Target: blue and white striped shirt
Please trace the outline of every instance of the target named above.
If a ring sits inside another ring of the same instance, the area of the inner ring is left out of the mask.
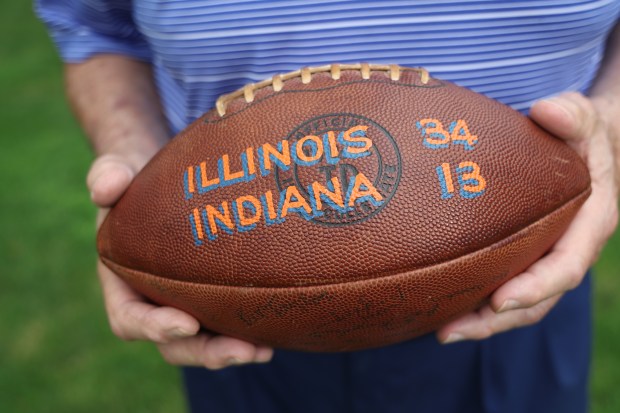
[[[536,100],[568,90],[587,91],[599,67],[603,54],[606,36],[617,20],[620,12],[620,0],[471,0],[373,1],[351,0],[331,1],[235,0],[36,0],[37,12],[48,25],[64,59],[70,62],[81,61],[97,53],[122,53],[153,62],[157,84],[172,130],[177,132],[212,106],[219,95],[279,73],[295,70],[303,66],[365,61],[427,67],[433,76],[453,81],[524,111]]]

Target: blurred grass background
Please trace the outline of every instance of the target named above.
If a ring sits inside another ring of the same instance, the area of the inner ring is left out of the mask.
[[[179,412],[184,408],[177,369],[163,363],[154,346],[144,343],[123,343],[109,332],[95,270],[94,225],[95,209],[90,204],[85,178],[92,156],[86,141],[70,113],[63,96],[61,63],[42,25],[33,14],[31,2],[27,1],[3,2],[0,15],[0,183],[0,352],[0,413],[61,412]]]
[[[153,346],[145,343],[124,343],[113,337],[108,328],[95,270],[94,225],[95,209],[91,206],[84,182],[92,154],[82,134],[70,114],[63,95],[61,63],[41,23],[34,18],[30,1],[3,2],[0,17],[0,140],[0,318],[0,413],[33,412],[181,412],[184,406],[177,369],[164,364]],[[592,411],[596,413],[620,413],[620,394],[617,390],[620,373],[620,238],[617,233],[607,247],[597,267],[595,311],[595,347],[592,387]]]

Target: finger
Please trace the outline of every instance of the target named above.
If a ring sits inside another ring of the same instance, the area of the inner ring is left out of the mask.
[[[513,278],[497,289],[491,298],[491,307],[499,312],[521,308],[531,307],[544,300],[578,286],[598,252],[593,250],[594,246],[603,242],[593,238],[598,237],[597,229],[589,215],[588,211],[581,211],[564,235],[546,256],[537,261],[524,272]]]
[[[180,310],[170,307],[161,307],[152,305],[144,301],[143,297],[130,288],[125,282],[112,272],[99,261],[98,266],[105,304],[110,324],[114,334],[125,340],[148,340],[163,343],[197,334],[200,327],[198,321],[188,314]]]
[[[606,183],[611,186],[614,182],[616,171],[614,154],[618,139],[614,137],[614,129],[609,127],[598,114],[592,101],[578,93],[567,93],[554,98],[537,102],[532,108],[530,115],[537,123],[557,136],[565,140],[572,148],[576,150],[587,163],[593,182]],[[617,189],[614,184],[614,188],[605,188],[615,196]]]
[[[206,344],[203,357],[205,366],[218,365],[223,361],[229,364],[243,364],[261,361],[266,361],[271,360],[272,350],[266,347],[262,347],[259,355],[258,353],[258,347],[253,344],[235,338],[219,335],[210,339]]]
[[[159,344],[158,347],[162,355],[167,362],[174,365],[201,366],[211,369],[219,369],[230,366],[251,363],[261,363],[268,362],[271,358],[273,354],[273,350],[266,347],[258,347],[250,343],[230,337],[222,336],[212,336],[206,333],[202,333],[196,336],[191,337],[165,344]]]
[[[438,340],[445,344],[466,340],[478,340],[487,338],[495,334],[516,328],[534,324],[541,320],[557,302],[561,297],[561,295],[557,295],[546,300],[530,308],[513,310],[498,314],[489,306],[485,306],[476,312],[470,313],[455,320],[438,330],[437,335]]]
[[[578,93],[570,92],[551,98],[539,101],[534,104],[530,111],[531,118],[544,128],[553,134],[565,140],[572,141],[579,141],[592,135],[597,131],[599,119],[590,100]]]
[[[137,172],[122,157],[115,155],[104,155],[95,160],[87,176],[87,185],[90,191],[93,202],[102,207],[111,206],[119,199],[131,182]]]
[[[610,148],[606,138],[606,131],[602,126],[589,100],[577,93],[569,93],[550,100],[538,102],[532,110],[532,117],[543,126],[560,136],[568,139],[587,161],[592,180],[592,193],[571,224],[568,229],[549,254],[538,261],[525,271],[502,286],[493,295],[491,301],[492,308],[498,311],[531,307],[546,299],[576,287],[581,281],[588,268],[596,259],[602,246],[611,233],[616,224],[617,210],[613,180],[613,159],[610,155]]]
[[[498,311],[505,311],[510,309],[531,307],[541,301],[574,288],[579,285],[588,269],[596,260],[603,246],[615,227],[617,218],[617,209],[614,197],[593,187],[593,192],[571,223],[568,229],[547,255],[543,257],[522,273],[513,278],[497,289],[491,298],[491,306]]]
[[[499,313],[512,310],[532,307],[549,298],[577,287],[581,282],[588,269],[591,258],[591,254],[581,249],[579,245],[575,245],[568,249],[555,249],[547,255],[536,262],[525,271],[507,282],[496,290],[491,297],[490,305],[492,309]]]
[[[96,228],[99,229],[110,210],[110,208],[99,208],[96,218]]]

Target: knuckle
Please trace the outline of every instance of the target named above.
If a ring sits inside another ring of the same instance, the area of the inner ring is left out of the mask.
[[[211,370],[219,370],[225,367],[224,363],[222,363],[212,359],[205,359],[202,364],[206,369]]]
[[[110,313],[110,324],[114,333],[120,338],[125,341],[132,341],[137,339],[136,326],[142,327],[136,317],[130,303],[126,303]]]
[[[114,163],[110,162],[114,159],[111,155],[106,154],[96,158],[92,163],[87,174],[87,185],[92,191],[92,185],[94,182],[95,178],[99,176],[107,170]]]
[[[604,234],[606,239],[612,236],[617,228],[619,216],[617,204],[613,202],[611,208],[609,215],[609,225],[606,226]]]
[[[203,358],[203,364],[207,369],[212,370],[219,370],[230,366],[248,364],[245,362],[236,357],[222,354],[218,355],[210,354],[206,354]]]
[[[595,112],[594,106],[591,100],[579,92],[574,91],[566,94],[567,98],[571,100],[576,105],[577,105],[579,110],[584,114],[589,114]]]
[[[586,96],[579,92],[573,91],[574,92],[570,92],[571,96],[571,98],[575,100],[577,104],[581,106],[584,110],[590,111],[594,111],[594,106],[590,99],[586,97]]]
[[[146,339],[158,343],[165,343],[169,340],[162,327],[159,323],[156,316],[156,309],[150,309],[139,314],[133,314],[132,319],[135,325],[139,327]]]
[[[124,341],[131,341],[132,339],[127,333],[125,328],[121,325],[121,323],[117,321],[113,318],[111,318],[109,322],[112,333],[120,339]]]
[[[495,334],[495,332],[491,326],[487,325],[480,330],[480,331],[476,338],[480,340],[488,338]]]
[[[544,314],[544,313],[541,309],[537,307],[533,307],[533,308],[528,309],[523,313],[522,322],[523,325],[530,325],[534,324],[538,322],[543,318]]]
[[[170,341],[166,334],[163,332],[159,330],[155,329],[150,329],[146,328],[145,334],[148,340],[158,343],[164,344],[170,342]]]
[[[581,283],[584,276],[589,266],[586,259],[581,254],[577,254],[574,256],[575,262],[565,275],[567,283],[567,288],[570,290],[577,288]]]
[[[221,356],[215,356],[211,354],[207,354],[203,359],[202,363],[207,369],[212,370],[219,370],[224,368],[232,364],[236,364],[227,357]]]
[[[533,289],[525,293],[519,299],[520,304],[521,302],[521,307],[530,307],[535,305],[545,299],[545,292],[541,289]]]
[[[576,111],[575,115],[579,121],[577,132],[579,136],[585,137],[589,137],[595,133],[603,124],[598,114],[592,101],[579,92],[571,92],[565,95],[573,104]]]
[[[567,286],[569,290],[575,289],[576,288],[580,285],[582,278],[583,274],[579,271],[575,270],[571,270],[571,271],[567,273]]]
[[[174,355],[166,346],[158,345],[158,348],[161,355],[164,361],[168,364],[172,365],[176,365],[180,364]]]
[[[526,269],[519,277],[523,281],[519,283],[517,288],[513,289],[510,294],[506,295],[500,305],[511,304],[507,308],[511,310],[517,310],[521,308],[527,308],[532,306],[543,300],[545,297],[545,285],[541,283],[541,277]]]
[[[579,117],[580,120],[578,128],[578,132],[579,136],[590,139],[594,138],[593,137],[602,126],[602,122],[598,116],[594,112],[585,110],[582,108]]]

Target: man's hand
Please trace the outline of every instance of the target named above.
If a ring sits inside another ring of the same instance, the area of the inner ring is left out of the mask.
[[[113,332],[119,337],[125,340],[148,340],[157,343],[160,351],[166,361],[172,364],[201,366],[216,370],[231,365],[255,362],[268,362],[272,356],[272,349],[261,347],[236,339],[224,336],[215,336],[200,332],[198,321],[183,311],[170,307],[159,307],[148,302],[99,261],[98,270],[109,320]],[[133,163],[118,155],[105,155],[100,157],[93,163],[87,179],[92,199],[101,208],[98,217],[98,227],[109,209],[120,197],[128,186],[137,172],[146,161],[145,157],[133,157]]]
[[[136,174],[161,147],[168,141],[169,133],[154,83],[150,65],[121,55],[96,55],[81,63],[66,65],[65,71],[67,95],[77,117],[98,156],[92,166],[87,178],[87,183],[93,202],[101,208],[98,217],[98,227],[102,222],[109,207],[113,206],[125,191]],[[113,333],[125,340],[148,340],[156,343],[165,360],[172,364],[202,366],[212,369],[222,368],[234,364],[270,361],[273,349],[261,347],[229,337],[210,335],[199,331],[200,327],[198,321],[188,314],[175,308],[154,306],[99,261],[98,270],[109,320]]]
[[[567,93],[555,98],[538,102],[531,109],[531,119],[556,136],[566,141],[586,161],[592,180],[592,193],[560,240],[556,243],[549,253],[495,291],[488,304],[479,310],[461,317],[445,326],[437,332],[438,339],[444,343],[473,339],[483,339],[500,332],[535,323],[542,319],[558,301],[564,293],[578,286],[589,268],[596,260],[602,248],[615,229],[618,221],[617,199],[618,195],[618,177],[617,166],[620,125],[616,116],[620,115],[617,103],[608,99],[589,99],[577,93]]]

